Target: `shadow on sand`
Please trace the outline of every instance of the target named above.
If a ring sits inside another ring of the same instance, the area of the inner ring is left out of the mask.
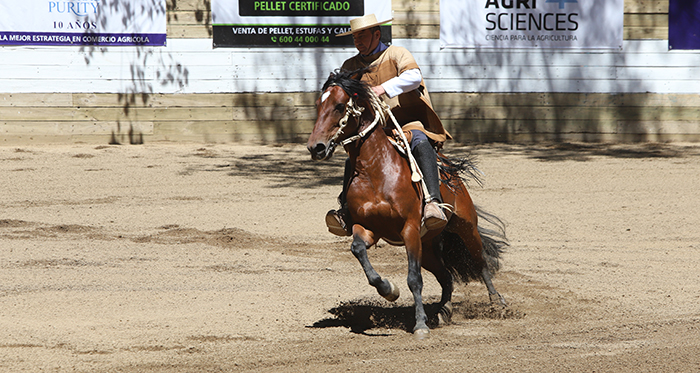
[[[530,158],[548,162],[569,161],[588,161],[595,157],[603,157],[632,159],[655,158],[679,158],[700,155],[700,146],[684,146],[675,144],[657,143],[629,144],[581,143],[556,143],[533,145],[499,144],[477,145],[466,147],[459,146],[447,148],[445,154],[459,156],[466,152],[477,150],[491,154],[520,154]]]
[[[402,305],[388,304],[382,301],[372,301],[363,299],[344,302],[328,311],[335,318],[328,318],[315,322],[310,328],[347,327],[354,333],[367,334],[368,330],[377,328],[384,329],[398,329],[411,332],[415,324],[413,305]],[[523,314],[516,310],[495,305],[485,302],[474,303],[466,302],[454,302],[453,321],[460,319],[503,319],[522,318]],[[428,326],[435,329],[438,325],[439,302],[425,303],[425,308],[428,315]],[[375,336],[388,335],[384,334],[371,333]]]

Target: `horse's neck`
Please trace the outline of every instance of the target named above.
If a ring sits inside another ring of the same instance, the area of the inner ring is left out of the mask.
[[[392,168],[395,169],[392,165],[398,162],[399,158],[398,154],[394,149],[382,127],[378,124],[376,128],[368,134],[366,138],[362,140],[358,143],[353,145],[349,152],[350,157],[353,164],[361,163],[361,169],[368,171],[376,169],[379,171],[387,170]]]

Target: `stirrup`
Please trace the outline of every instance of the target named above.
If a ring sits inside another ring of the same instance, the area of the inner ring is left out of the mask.
[[[326,224],[329,232],[335,235],[343,237],[352,235],[343,215],[347,215],[339,210],[329,210],[325,218]]]

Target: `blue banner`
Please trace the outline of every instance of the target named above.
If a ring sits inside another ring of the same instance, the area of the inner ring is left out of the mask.
[[[700,0],[669,0],[669,49],[700,49]]]

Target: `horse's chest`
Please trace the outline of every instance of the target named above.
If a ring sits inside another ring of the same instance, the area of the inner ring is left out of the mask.
[[[380,216],[387,217],[396,215],[396,202],[398,197],[402,195],[410,185],[402,185],[397,176],[400,173],[396,170],[384,170],[381,176],[377,175],[369,175],[359,163],[357,168],[358,172],[352,180],[348,189],[348,203],[355,208],[359,215],[368,216]]]
[[[357,213],[359,216],[368,217],[382,216],[387,217],[392,215],[392,205],[387,202],[383,201],[377,202],[366,201],[360,204],[357,209]]]

